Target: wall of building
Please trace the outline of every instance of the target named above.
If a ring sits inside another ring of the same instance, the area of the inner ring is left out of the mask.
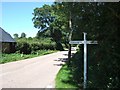
[[[15,43],[11,43],[3,42],[2,45],[2,53],[14,53],[15,51]]]

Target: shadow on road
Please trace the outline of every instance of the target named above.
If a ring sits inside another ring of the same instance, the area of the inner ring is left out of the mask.
[[[76,53],[71,53],[71,57],[72,56]],[[68,54],[64,54],[62,55],[68,56]]]
[[[62,54],[65,56],[67,56],[67,57],[63,58],[58,58],[57,60],[53,60],[57,62],[53,65],[57,66],[61,66],[65,64],[63,63],[66,63],[68,60],[68,55],[69,54]],[[74,54],[76,53],[71,53],[71,58]]]
[[[61,66],[64,65],[65,62],[67,62],[68,58],[58,58],[58,60],[53,60],[57,62],[57,63],[53,65],[57,66]],[[60,63],[58,63],[58,62],[59,62]]]
[[[58,61],[65,62],[69,59],[67,58],[58,58],[58,60],[54,60],[54,61]]]
[[[60,66],[65,65],[61,63],[59,64],[52,64],[55,66]]]

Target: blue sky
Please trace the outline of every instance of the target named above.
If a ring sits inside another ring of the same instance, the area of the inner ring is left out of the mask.
[[[34,8],[38,7],[42,7],[42,5],[47,4],[51,5],[54,2],[2,2],[2,25],[0,25],[0,27],[2,27],[5,31],[9,33],[13,36],[13,34],[17,33],[20,36],[22,32],[26,33],[27,35],[27,37],[34,37],[38,31],[38,29],[34,28],[33,22],[32,21],[33,15],[32,15]]]

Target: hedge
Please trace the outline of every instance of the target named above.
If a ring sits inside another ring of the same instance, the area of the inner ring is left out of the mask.
[[[40,50],[55,50],[56,48],[56,44],[54,43],[39,43],[41,42],[35,43],[37,42],[33,43],[35,42],[31,43],[29,43],[22,41],[24,42],[17,42],[16,47],[16,51],[24,54],[28,54],[35,51]]]

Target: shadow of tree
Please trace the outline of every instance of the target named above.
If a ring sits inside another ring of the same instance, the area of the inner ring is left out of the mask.
[[[64,65],[63,62],[67,62],[68,59],[66,58],[58,58],[58,60],[53,60],[57,62],[62,62],[58,64],[52,64],[56,66],[60,66]]]
[[[71,57],[72,56],[76,53],[71,53]],[[62,55],[68,56],[68,54],[64,54]]]
[[[52,64],[55,66],[61,66],[65,65],[61,63],[59,64]]]

